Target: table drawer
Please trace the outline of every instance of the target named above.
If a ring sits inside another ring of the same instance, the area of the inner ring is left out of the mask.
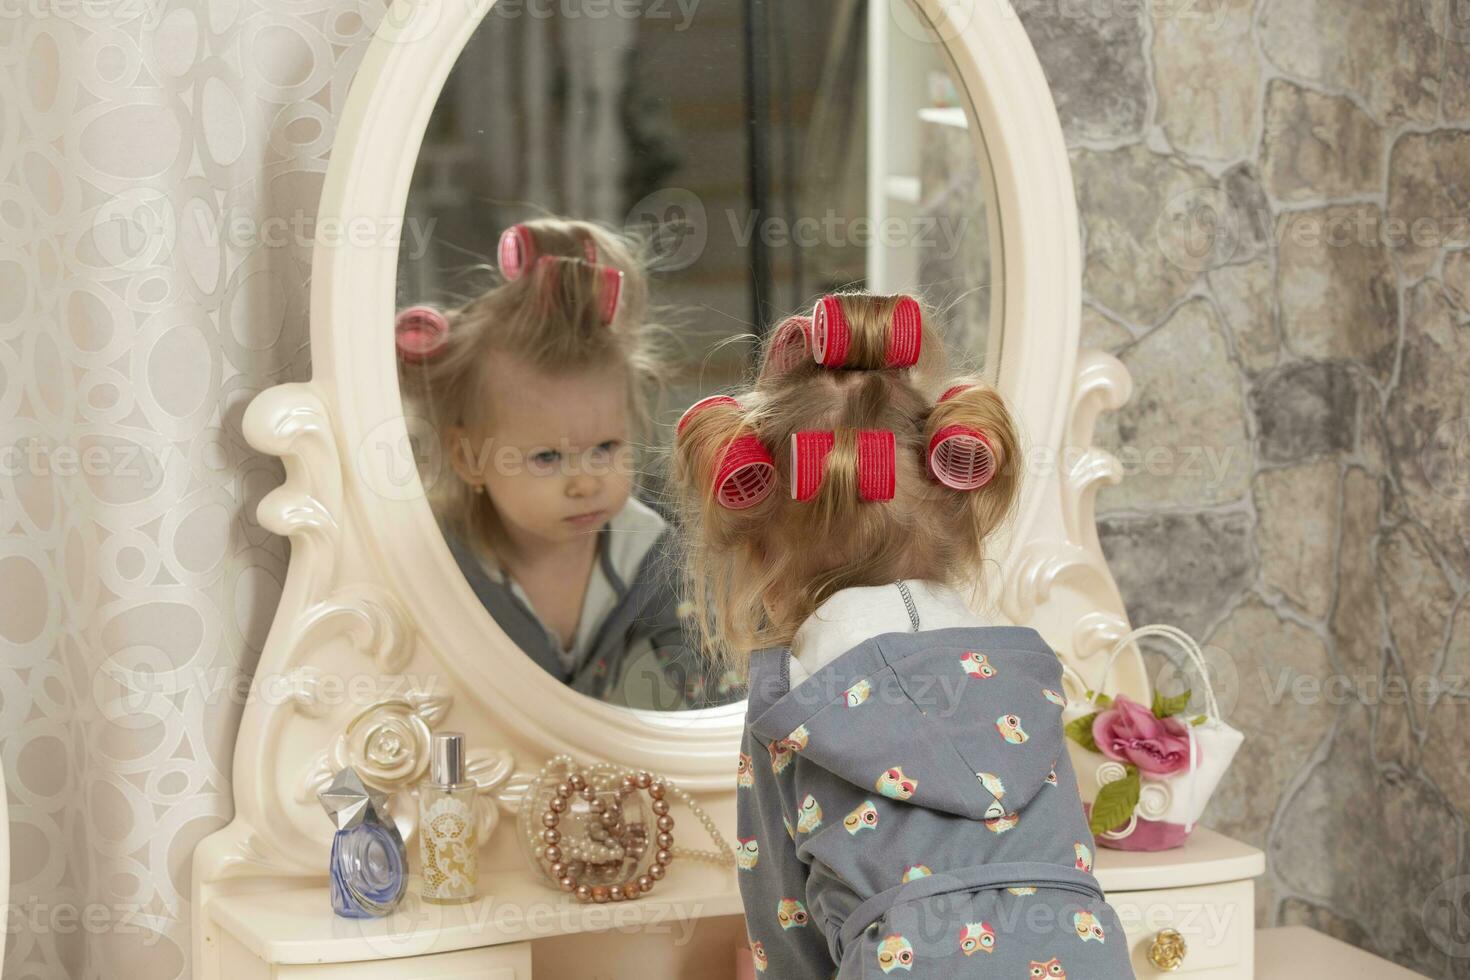
[[[1255,917],[1253,880],[1245,880],[1197,886],[1106,893],[1123,926],[1133,967],[1139,980],[1183,975],[1195,980],[1252,980],[1254,971],[1254,935]],[[1166,929],[1177,930],[1184,942],[1184,953],[1176,969],[1170,970],[1155,963],[1150,952],[1165,945],[1157,938]]]

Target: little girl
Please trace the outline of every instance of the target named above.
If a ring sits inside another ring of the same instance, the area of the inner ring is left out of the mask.
[[[713,683],[707,663],[688,642],[678,610],[672,530],[657,512],[633,496],[633,433],[648,428],[645,395],[656,379],[659,362],[651,325],[645,323],[646,285],[631,243],[591,223],[543,218],[506,229],[499,246],[500,281],[454,310],[414,307],[398,314],[397,335],[403,389],[425,415],[451,466],[429,488],[449,547],[472,588],[499,625],[538,665],[575,689],[604,701],[641,708],[675,709],[729,701],[744,696],[736,683]]]
[[[897,971],[928,978],[974,977],[1132,979],[1125,933],[1092,874],[1093,843],[1063,741],[1061,664],[1054,652],[1032,628],[988,625],[973,613],[961,590],[979,570],[987,537],[1007,517],[1017,494],[1019,453],[1015,426],[999,395],[978,377],[945,379],[947,358],[912,297],[853,294],[823,297],[811,318],[792,318],[772,333],[758,380],[747,390],[698,402],[682,418],[674,452],[697,621],[719,663],[748,671],[749,700],[737,774],[738,875],[756,969],[781,980],[872,977]]]

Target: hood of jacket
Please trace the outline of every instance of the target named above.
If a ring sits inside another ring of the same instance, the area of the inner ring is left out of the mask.
[[[751,656],[749,727],[771,754],[771,765],[778,772],[798,756],[865,790],[913,805],[981,820],[1004,820],[1022,808],[1047,782],[1056,783],[1055,766],[1063,748],[1061,664],[1052,648],[1030,627],[967,625],[930,629],[890,631],[867,637],[805,675],[791,672],[792,659],[785,647],[758,651]]]

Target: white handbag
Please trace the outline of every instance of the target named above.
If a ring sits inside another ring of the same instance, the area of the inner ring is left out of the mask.
[[[1140,788],[1138,800],[1126,824],[1094,836],[1100,846],[1132,850],[1160,850],[1181,845],[1195,826],[1243,740],[1245,735],[1222,720],[1205,661],[1198,644],[1184,631],[1164,623],[1137,628],[1118,640],[1109,654],[1096,690],[1090,690],[1075,671],[1064,664],[1063,671],[1084,693],[1082,698],[1070,699],[1063,713],[1064,725],[1099,711],[1098,696],[1103,692],[1115,658],[1139,639],[1152,636],[1173,640],[1196,666],[1204,689],[1207,712],[1200,719],[1185,723],[1190,749],[1189,767],[1166,777],[1139,771]],[[1079,792],[1090,808],[1105,784],[1127,777],[1127,766],[1068,738],[1067,745],[1076,773]]]

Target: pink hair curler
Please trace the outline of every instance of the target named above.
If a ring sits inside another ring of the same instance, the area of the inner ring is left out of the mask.
[[[624,275],[623,271],[611,266],[598,266],[602,277],[603,300],[601,310],[601,319],[604,324],[610,324],[616,318],[621,306],[623,291]]]
[[[732,441],[723,455],[714,480],[715,497],[720,504],[728,509],[739,510],[754,506],[766,498],[774,487],[776,480],[774,461],[766,448],[754,434],[744,434]]]
[[[395,320],[395,346],[400,359],[409,363],[421,363],[439,354],[446,346],[449,334],[449,324],[443,313],[431,307],[420,305],[404,309],[397,314]]]
[[[857,471],[860,497],[870,501],[884,501],[893,499],[896,485],[895,438],[892,430],[859,430],[858,435]],[[791,492],[793,500],[804,501],[812,499],[820,488],[827,458],[835,444],[835,432],[811,430],[794,433],[791,439],[792,466],[791,471]]]
[[[814,360],[825,367],[836,368],[845,366],[851,344],[851,325],[843,309],[840,295],[830,294],[822,297],[815,306],[811,320],[811,347]],[[922,333],[922,310],[913,296],[900,296],[890,317],[885,354],[885,368],[907,368],[917,363],[921,349]]]
[[[598,312],[602,323],[607,324],[611,323],[621,308],[624,276],[622,270],[609,266],[601,266],[583,262],[576,258],[552,255],[542,255],[536,261],[537,266],[552,270],[548,273],[554,282],[563,264],[588,265],[596,271],[601,281],[601,301]],[[546,287],[548,291],[553,286],[549,282]]]
[[[996,471],[995,453],[991,444],[984,434],[974,428],[959,424],[950,424],[940,428],[931,439],[928,449],[928,462],[931,473],[944,485],[956,490],[969,491],[980,489],[992,480]]]
[[[510,282],[520,278],[537,256],[537,251],[534,238],[529,228],[522,224],[516,224],[504,230],[499,240],[497,252],[499,268],[503,276]]]
[[[953,386],[946,390],[938,399],[938,403],[941,403],[968,389],[975,386],[969,383],[961,383]]]
[[[712,485],[712,492],[717,502],[728,509],[741,510],[756,505],[766,498],[774,487],[776,475],[774,461],[766,448],[754,434],[746,433],[735,438],[726,448],[720,459]],[[676,427],[676,436],[681,435],[690,419],[699,412],[717,405],[724,405],[739,410],[741,405],[733,398],[725,395],[712,395],[697,401],[684,412]]]
[[[812,344],[812,318],[792,315],[777,327],[768,351],[764,374],[783,374],[793,369],[808,357]]]
[[[707,408],[717,405],[728,405],[738,409],[740,408],[739,402],[731,396],[717,394],[704,397],[691,405],[683,412],[676,426],[676,437],[682,434],[686,425],[694,415]]]

